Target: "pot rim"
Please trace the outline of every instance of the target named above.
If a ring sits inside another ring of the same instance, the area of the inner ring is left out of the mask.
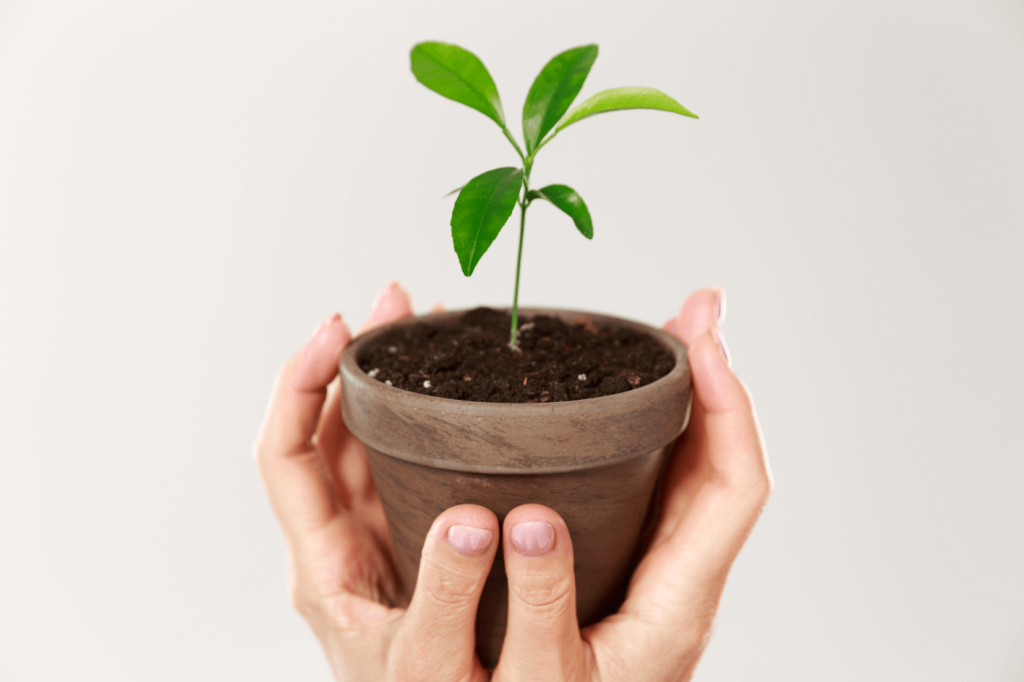
[[[686,347],[674,336],[665,331],[635,320],[595,312],[564,308],[551,308],[519,307],[519,315],[549,315],[567,318],[573,316],[632,328],[650,335],[671,353],[675,362],[673,369],[669,373],[647,385],[615,394],[579,400],[569,400],[549,403],[488,402],[463,400],[426,395],[387,385],[372,378],[358,366],[357,359],[360,351],[388,331],[417,323],[438,320],[456,319],[473,308],[464,308],[413,316],[371,329],[354,337],[342,354],[339,365],[342,372],[348,370],[352,378],[384,392],[399,392],[421,398],[422,402],[431,404],[446,403],[463,407],[469,405],[494,407],[498,412],[507,413],[510,408],[524,413],[547,407],[551,413],[557,415],[559,411],[550,409],[572,405],[597,404],[603,407],[610,401],[623,396],[630,396],[635,400],[643,399],[650,393],[655,393],[659,384],[676,381],[689,372]],[[507,312],[508,308],[492,308]]]
[[[468,308],[410,317],[368,331],[354,338],[342,354],[339,362],[343,391],[352,391],[357,403],[371,402],[396,407],[390,414],[391,424],[406,426],[429,418],[431,422],[446,421],[468,439],[462,452],[443,451],[425,452],[421,438],[391,429],[371,428],[365,413],[346,399],[341,402],[350,430],[368,446],[394,457],[432,467],[476,473],[523,474],[564,472],[627,461],[669,443],[684,430],[690,415],[690,372],[685,345],[668,332],[634,320],[581,310],[531,307],[519,309],[522,315],[551,315],[570,321],[583,318],[605,326],[627,327],[650,335],[672,354],[676,364],[668,374],[645,386],[609,396],[549,403],[497,403],[459,400],[425,395],[387,385],[370,377],[357,365],[360,352],[390,330],[422,322],[455,320]],[[678,414],[650,432],[636,433],[634,448],[612,447],[609,429],[618,430],[627,416],[654,409]],[[550,435],[545,440],[525,437],[525,432],[546,422],[573,423],[577,434],[586,431],[585,442],[569,448],[562,435]],[[493,437],[501,443],[501,456],[493,454]]]

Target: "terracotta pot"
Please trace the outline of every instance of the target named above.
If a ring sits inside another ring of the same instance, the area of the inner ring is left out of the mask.
[[[424,321],[455,321],[460,310],[407,319],[355,338],[340,358],[344,418],[350,431],[365,444],[374,480],[385,509],[406,599],[414,589],[422,547],[431,524],[441,512],[457,504],[470,503],[490,508],[501,521],[512,508],[525,503],[540,503],[561,514],[571,534],[575,559],[578,619],[583,626],[616,610],[654,517],[652,501],[666,453],[687,424],[692,386],[685,347],[668,333],[636,322],[595,314],[560,310],[522,309],[523,315],[549,314],[569,321],[590,320],[601,326],[627,327],[652,335],[675,356],[676,366],[668,375],[651,384],[624,393],[587,400],[539,404],[498,404],[437,398],[393,388],[367,376],[357,365],[359,354],[388,329]],[[504,636],[507,610],[507,584],[500,550],[483,591],[477,617],[477,650],[485,666],[495,666]]]

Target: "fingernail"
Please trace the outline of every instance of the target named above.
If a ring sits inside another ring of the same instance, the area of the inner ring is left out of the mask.
[[[720,284],[714,288],[716,293],[715,317],[717,325],[721,326],[724,321],[726,310],[726,298],[724,289]]]
[[[538,558],[548,553],[554,545],[555,534],[553,527],[547,522],[529,522],[518,524],[512,528],[511,535],[512,545],[520,555],[529,558]]]
[[[453,525],[448,529],[447,539],[451,547],[460,554],[466,556],[478,555],[488,547],[493,537],[492,531],[463,525]]]
[[[386,313],[393,303],[396,295],[401,289],[400,285],[396,281],[392,281],[381,290],[374,301],[370,317],[376,319]]]
[[[713,326],[709,330],[716,342],[723,359],[726,362],[727,366],[731,366],[731,359],[724,339],[719,329]]]
[[[329,326],[337,320],[341,320],[341,315],[336,312],[332,313],[319,324],[314,330],[312,337],[316,337],[322,330]]]
[[[351,334],[339,313],[331,313],[316,329],[303,348],[301,358],[292,375],[292,385],[299,390],[310,390],[324,388],[338,372],[338,359],[342,350],[351,338]]]

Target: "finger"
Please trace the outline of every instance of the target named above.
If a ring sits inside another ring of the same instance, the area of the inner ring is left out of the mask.
[[[316,441],[332,478],[339,504],[348,509],[376,493],[369,468],[364,447],[350,432],[344,422],[342,414],[342,396],[340,384],[337,380],[329,387],[327,400],[322,415]]]
[[[317,434],[317,442],[333,478],[334,483],[345,506],[366,497],[375,491],[364,448],[360,442],[352,436],[343,420],[341,403],[342,399],[340,388],[337,381],[331,385],[321,419],[320,428]]]
[[[566,524],[557,513],[543,505],[527,504],[514,509],[506,516],[503,529],[504,555],[509,591],[507,630],[497,669],[505,677],[525,680],[560,679],[559,673],[563,671],[580,671],[586,669],[586,656],[579,631],[576,613],[576,595],[572,544]]]
[[[337,373],[337,364],[341,351],[350,339],[350,331],[336,312],[322,323],[303,349],[289,360],[279,374],[269,407],[254,449],[259,469],[276,515],[290,541],[297,541],[330,522],[337,512],[329,477],[313,441],[326,394],[326,389]]]
[[[689,352],[694,388],[694,415],[680,451],[674,454],[667,471],[662,514],[652,550],[639,569],[623,611],[643,613],[648,621],[664,616],[674,621],[680,613],[694,613],[693,602],[715,603],[731,566],[766,502],[773,486],[756,417],[747,389],[729,367],[728,356],[720,331],[713,327],[692,341]]]
[[[699,443],[703,443],[704,433],[704,412],[698,400],[694,400],[688,429],[679,440],[675,449],[670,455],[661,483],[663,504],[660,523],[654,541],[671,529],[674,519],[680,516],[686,503],[692,498],[692,486],[681,486],[680,478],[692,482],[700,477],[692,475],[694,469],[707,465],[705,459],[686,455]],[[710,328],[716,326],[723,318],[725,307],[725,296],[723,288],[719,286],[712,289],[700,289],[690,294],[681,306],[678,314],[663,325],[663,329],[674,335],[689,346]],[[667,501],[673,499],[672,514],[666,514]]]
[[[472,505],[460,505],[444,512],[435,521],[428,533],[423,549],[415,591],[392,648],[395,679],[429,679],[446,680],[483,679],[483,670],[475,656],[475,622],[478,603],[498,546],[498,525],[496,516],[484,507]]]
[[[691,344],[690,359],[694,388],[694,399],[703,412],[702,423],[698,425],[706,441],[706,456],[711,468],[715,482],[726,488],[749,492],[767,493],[771,480],[762,439],[753,404],[746,388],[730,367],[731,360],[723,335],[717,327],[711,327]]]
[[[373,496],[375,490],[363,447],[349,432],[343,421],[341,405],[340,383],[335,382],[332,386],[317,432],[317,442],[331,472],[340,504],[349,508],[353,502]],[[396,282],[391,282],[378,294],[370,315],[363,327],[362,331],[410,316],[412,312],[409,296]]]
[[[396,282],[392,281],[379,293],[375,301],[370,315],[358,332],[360,334],[373,328],[401,319],[409,317],[413,315],[411,300],[407,292]]]
[[[742,521],[752,512],[758,513],[771,489],[772,481],[754,408],[747,389],[731,369],[729,355],[723,336],[717,328],[711,327],[691,344],[689,355],[694,388],[693,413],[690,426],[672,457],[666,472],[661,537],[671,533],[691,511],[699,499],[723,499],[732,512],[713,517],[723,522]]]
[[[371,474],[364,445],[348,432],[341,415],[341,396],[339,384],[336,379],[328,389],[328,396],[321,419],[321,426],[317,436],[317,444],[332,480],[336,503],[342,509],[356,513],[365,524],[370,527],[378,538],[385,539],[390,537],[382,505]],[[390,549],[390,542],[384,541],[382,546]]]
[[[674,334],[688,346],[696,338],[702,334],[711,326],[718,326],[724,318],[725,304],[725,296],[724,291],[720,286],[713,289],[701,289],[690,294],[681,306],[678,315],[663,328]],[[674,322],[671,329],[670,322]]]
[[[336,377],[328,387],[326,400],[322,410],[315,438],[317,444],[325,455],[339,450],[350,436],[341,415],[341,404],[340,377]]]

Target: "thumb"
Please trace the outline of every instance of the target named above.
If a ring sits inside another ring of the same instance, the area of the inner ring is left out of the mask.
[[[428,532],[422,553],[416,587],[410,604],[391,648],[390,663],[396,679],[406,680],[431,679],[443,680],[484,679],[482,666],[475,658],[475,622],[478,603],[498,546],[498,522],[491,510],[475,505],[460,505],[447,510],[438,517]]]
[[[504,520],[504,554],[509,592],[507,631],[496,672],[500,672],[501,679],[532,680],[567,679],[566,672],[586,670],[586,659],[577,621],[573,548],[567,527],[561,517],[550,508],[536,504],[526,504],[512,510]]]

